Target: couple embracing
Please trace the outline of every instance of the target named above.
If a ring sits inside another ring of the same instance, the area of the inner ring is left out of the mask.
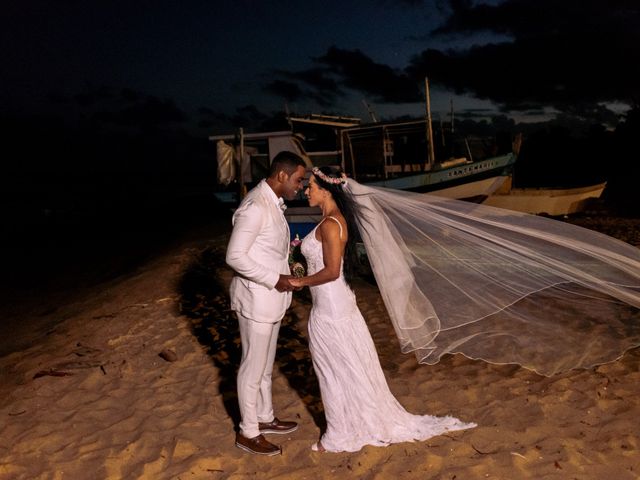
[[[295,422],[277,419],[273,410],[271,388],[272,372],[280,323],[290,303],[293,290],[309,286],[313,301],[309,322],[309,345],[313,364],[319,383],[327,424],[326,430],[319,441],[310,446],[315,451],[357,451],[366,445],[384,446],[393,443],[427,439],[445,432],[475,427],[454,418],[409,414],[398,402],[388,388],[372,339],[349,284],[354,268],[358,210],[348,190],[345,176],[326,167],[313,169],[305,192],[310,205],[321,208],[322,220],[303,241],[301,248],[308,265],[308,275],[301,278],[290,276],[288,260],[290,233],[283,212],[284,199],[292,200],[303,187],[306,170],[305,162],[293,152],[280,152],[273,160],[268,177],[250,191],[234,214],[233,229],[225,260],[236,272],[230,287],[231,306],[238,318],[242,347],[242,358],[237,379],[241,422],[235,445],[251,454],[278,455],[282,449],[265,438],[264,434],[288,434],[299,428]]]

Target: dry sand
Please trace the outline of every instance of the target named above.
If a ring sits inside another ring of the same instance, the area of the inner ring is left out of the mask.
[[[306,319],[311,304],[307,295],[297,294],[282,327],[274,377],[274,402],[279,418],[298,420],[301,428],[289,435],[268,437],[283,446],[282,456],[255,457],[234,447],[235,426],[238,420],[235,392],[235,374],[240,352],[237,328],[225,292],[232,273],[222,264],[225,236],[209,242],[192,242],[159,257],[130,274],[105,283],[50,313],[49,324],[65,318],[33,345],[0,358],[2,386],[0,392],[0,479],[306,479],[329,478],[402,479],[640,479],[640,351],[635,348],[615,363],[547,378],[515,366],[497,366],[452,355],[435,366],[417,365],[413,355],[402,355],[376,287],[362,279],[355,287],[361,309],[368,322],[392,391],[411,413],[450,414],[479,425],[475,429],[436,437],[424,442],[396,444],[385,448],[367,447],[356,453],[332,454],[311,452],[310,445],[318,439],[323,423],[322,409],[306,343]]]

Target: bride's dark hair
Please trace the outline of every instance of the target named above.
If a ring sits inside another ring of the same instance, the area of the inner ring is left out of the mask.
[[[344,183],[338,182],[341,178],[345,178],[341,169],[324,166],[318,169],[329,181],[325,180],[319,175],[312,173],[319,187],[330,192],[339,209],[346,220],[348,232],[348,238],[344,255],[344,277],[349,285],[356,274],[358,265],[357,242],[359,235],[356,220],[357,208],[350,194],[344,190]],[[333,179],[336,183],[331,182]]]

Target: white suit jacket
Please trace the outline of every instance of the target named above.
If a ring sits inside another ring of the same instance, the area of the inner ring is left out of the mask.
[[[231,308],[245,317],[264,323],[276,323],[281,320],[291,301],[291,292],[281,293],[274,288],[281,274],[290,274],[288,260],[290,237],[289,228],[282,211],[277,204],[277,198],[264,179],[249,192],[233,215],[233,231],[227,249],[226,262],[237,273],[232,280],[230,288]]]

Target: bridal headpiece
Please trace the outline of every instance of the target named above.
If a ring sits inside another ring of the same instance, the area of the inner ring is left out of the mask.
[[[347,183],[347,177],[343,171],[339,177],[331,177],[325,174],[317,167],[313,167],[312,173],[323,181],[330,184],[337,185],[343,185]]]

